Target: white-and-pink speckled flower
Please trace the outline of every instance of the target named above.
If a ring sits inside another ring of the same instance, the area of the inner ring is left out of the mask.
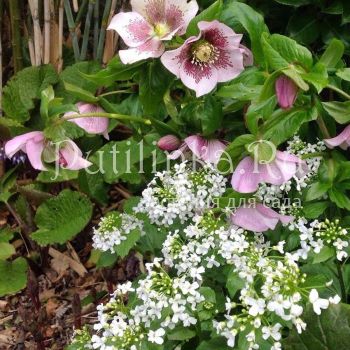
[[[198,5],[196,0],[186,1],[188,0],[131,0],[132,12],[123,12],[114,16],[108,28],[117,31],[124,41],[131,49],[119,50],[120,59],[124,64],[128,64],[152,57],[159,57],[164,53],[165,49],[163,41],[172,39],[175,34],[179,35],[183,35],[186,31],[188,24],[198,11]]]
[[[197,97],[204,95],[212,91],[219,82],[225,82],[233,79],[239,75],[244,69],[244,62],[252,63],[252,59],[246,49],[240,43],[242,38],[242,34],[237,34],[229,27],[215,20],[211,22],[202,21],[197,24],[201,32],[196,38],[195,36],[188,38],[182,46],[175,50],[165,52],[161,58],[161,60],[165,67],[178,77],[187,87],[196,91]]]

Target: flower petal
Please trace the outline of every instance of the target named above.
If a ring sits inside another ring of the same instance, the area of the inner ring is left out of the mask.
[[[222,142],[218,140],[208,140],[206,145],[202,151],[202,153],[201,158],[205,161],[210,163],[217,164],[219,161],[223,152],[224,152],[227,146]]]
[[[254,57],[252,51],[243,45],[240,45],[240,49],[242,50],[243,56],[243,63],[245,67],[248,67],[253,65],[254,63]]]
[[[23,150],[25,153],[25,145],[29,140],[33,139],[37,142],[41,141],[45,138],[44,137],[43,133],[40,131],[35,131],[27,133],[15,137],[12,139],[6,142],[5,147],[5,152],[7,156],[7,157],[11,158],[16,153],[20,150]]]
[[[218,74],[216,69],[212,67],[201,67],[195,64],[188,60],[185,60],[180,69],[180,78],[184,85],[196,92],[196,97],[200,97],[214,90],[217,84],[218,78]]]
[[[140,46],[136,48],[132,48],[127,50],[120,50],[119,53],[121,61],[125,64],[131,64],[136,62],[142,60],[149,58],[157,58],[161,56],[164,52],[165,48],[161,41],[156,38],[152,38],[145,43]]]
[[[34,169],[39,170],[46,170],[46,169],[42,161],[42,153],[44,149],[44,144],[43,139],[41,140],[30,139],[26,144],[25,149],[26,147],[26,151],[28,158],[29,162],[30,162]]]
[[[259,166],[255,164],[253,159],[250,157],[245,157],[238,165],[235,170],[232,177],[231,183],[234,190],[241,193],[251,193],[256,191],[260,182],[260,171]]]
[[[64,159],[67,164],[66,168],[72,170],[78,170],[82,169],[87,168],[93,164],[82,157],[82,153],[78,146],[72,141],[71,140],[67,140],[64,146],[60,150],[61,155]]]
[[[218,75],[218,82],[226,82],[231,80],[237,77],[244,69],[244,57],[241,49],[225,50],[218,50],[219,54],[217,61],[212,65],[217,69]]]
[[[332,148],[338,146],[345,150],[346,149],[349,147],[350,135],[350,125],[348,125],[339,135],[333,138],[329,139],[324,139],[324,141],[329,148]]]
[[[201,137],[202,136],[197,135],[193,135],[188,137],[184,140],[184,141],[192,152],[194,154],[199,158],[201,159],[203,150],[206,146],[206,140]]]
[[[139,14],[135,12],[121,12],[113,17],[107,29],[109,30],[114,29],[121,36],[126,45],[130,47],[137,47],[143,44],[150,39],[153,31],[153,29],[147,21]]]
[[[131,0],[131,2],[132,10],[140,14],[146,18],[148,22],[153,24],[158,23],[164,23],[165,21],[165,6],[166,0]]]
[[[187,26],[190,22],[196,15],[199,9],[197,2],[194,0],[187,2],[187,0],[166,0],[165,18],[166,22],[169,27],[170,27],[171,31],[176,31],[177,35],[182,35],[186,33]]]
[[[83,129],[88,133],[93,134],[103,134],[107,140],[109,138],[108,133],[109,119],[102,117],[84,117],[82,118],[72,119],[68,121],[75,123]],[[77,105],[80,114],[91,113],[106,113],[100,106],[92,104],[79,102]],[[68,116],[76,112],[69,112],[64,115]]]

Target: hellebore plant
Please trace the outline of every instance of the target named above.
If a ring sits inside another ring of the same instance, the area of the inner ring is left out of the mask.
[[[275,85],[276,94],[278,103],[282,109],[290,109],[294,105],[299,89],[295,83],[290,78],[285,75],[282,75],[277,78]]]
[[[325,144],[330,148],[333,148],[338,146],[343,149],[346,150],[350,145],[350,125],[348,125],[339,135],[333,138],[324,140]]]
[[[188,24],[198,11],[198,3],[194,0],[189,1],[185,0],[147,0],[143,1],[135,0],[131,0],[132,12],[120,13],[113,17],[108,29],[117,31],[124,41],[130,48],[127,50],[120,50],[119,55],[122,62],[128,64],[152,57],[159,57],[164,53],[165,49],[164,41],[169,41],[176,35],[184,35]]]
[[[73,141],[68,139],[64,141],[55,144],[45,139],[43,132],[38,131],[34,131],[13,138],[5,144],[5,152],[8,157],[11,158],[20,150],[27,154],[29,161],[34,169],[43,171],[47,170],[44,164],[45,160],[47,163],[56,162],[62,167],[71,170],[80,170],[89,167],[92,163],[82,157],[82,153],[78,146]]]

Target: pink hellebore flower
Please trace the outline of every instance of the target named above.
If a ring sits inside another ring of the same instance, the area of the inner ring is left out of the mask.
[[[234,190],[241,193],[249,193],[254,192],[257,190],[260,183],[267,183],[275,185],[281,185],[296,175],[298,176],[307,173],[307,167],[306,163],[294,155],[285,152],[277,151],[275,159],[271,163],[265,164],[261,164],[249,156],[244,158],[238,165],[233,174],[231,183]]]
[[[237,209],[235,213],[231,217],[231,222],[236,225],[244,229],[255,232],[262,232],[266,231],[270,229],[275,229],[275,228],[280,220],[284,225],[290,222],[295,218],[292,216],[287,216],[279,214],[270,208],[267,207],[260,203],[259,203],[254,207],[241,207]]]
[[[68,120],[76,124],[90,134],[102,134],[109,141],[108,129],[109,125],[109,119],[104,117],[83,117],[75,119]],[[79,113],[77,114],[96,113],[106,113],[100,106],[88,103],[78,102],[76,105],[78,109]],[[71,111],[73,112],[68,112],[63,116],[68,117],[71,115],[75,115],[78,113]]]
[[[350,145],[350,125],[348,125],[339,135],[333,138],[329,139],[325,139],[324,141],[329,148],[335,148],[333,147],[339,146],[343,149],[346,150]]]
[[[284,75],[282,75],[277,78],[275,85],[276,94],[278,102],[278,103],[282,109],[290,109],[294,104],[295,100],[296,100],[299,88],[298,87],[290,78]]]
[[[70,140],[55,144],[51,143],[45,139],[43,132],[39,131],[34,131],[13,138],[5,144],[5,152],[8,157],[11,158],[20,150],[26,153],[30,162],[34,169],[41,170],[47,170],[42,161],[43,152],[54,153],[54,157],[53,161],[58,161],[62,167],[72,170],[78,170],[89,167],[92,163],[86,160],[82,156],[82,152],[74,142]]]
[[[199,9],[196,0],[186,1],[188,0],[131,0],[132,12],[120,13],[114,16],[108,28],[117,31],[124,41],[131,48],[127,50],[119,50],[120,60],[125,64],[129,64],[152,57],[159,57],[164,53],[165,47],[162,41],[171,40],[174,35],[183,35],[186,31],[188,25],[192,18],[194,18]]]
[[[202,21],[197,24],[201,32],[197,37],[193,36],[187,39],[181,47],[175,50],[165,52],[161,58],[163,65],[180,79],[181,79],[185,86],[196,91],[197,98],[210,92],[214,89],[218,82],[225,82],[233,79],[239,75],[244,69],[244,59],[251,61],[245,49],[240,44],[242,38],[242,34],[237,34],[229,27],[215,20],[211,22]]]
[[[169,155],[169,159],[176,159],[187,152],[189,149],[197,157],[202,160],[209,163],[217,164],[219,161],[222,154],[226,148],[226,144],[221,141],[215,139],[207,140],[202,137],[198,135],[193,135],[186,138],[184,142],[180,148]]]

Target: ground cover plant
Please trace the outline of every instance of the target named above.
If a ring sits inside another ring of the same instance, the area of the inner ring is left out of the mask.
[[[3,52],[11,51],[11,59],[3,55],[2,79],[6,82],[2,92],[0,191],[0,348],[137,350],[282,349],[348,349],[350,338],[350,270],[349,266],[350,183],[350,119],[348,6],[346,1],[200,1],[192,0],[66,1],[9,1],[2,4]]]

